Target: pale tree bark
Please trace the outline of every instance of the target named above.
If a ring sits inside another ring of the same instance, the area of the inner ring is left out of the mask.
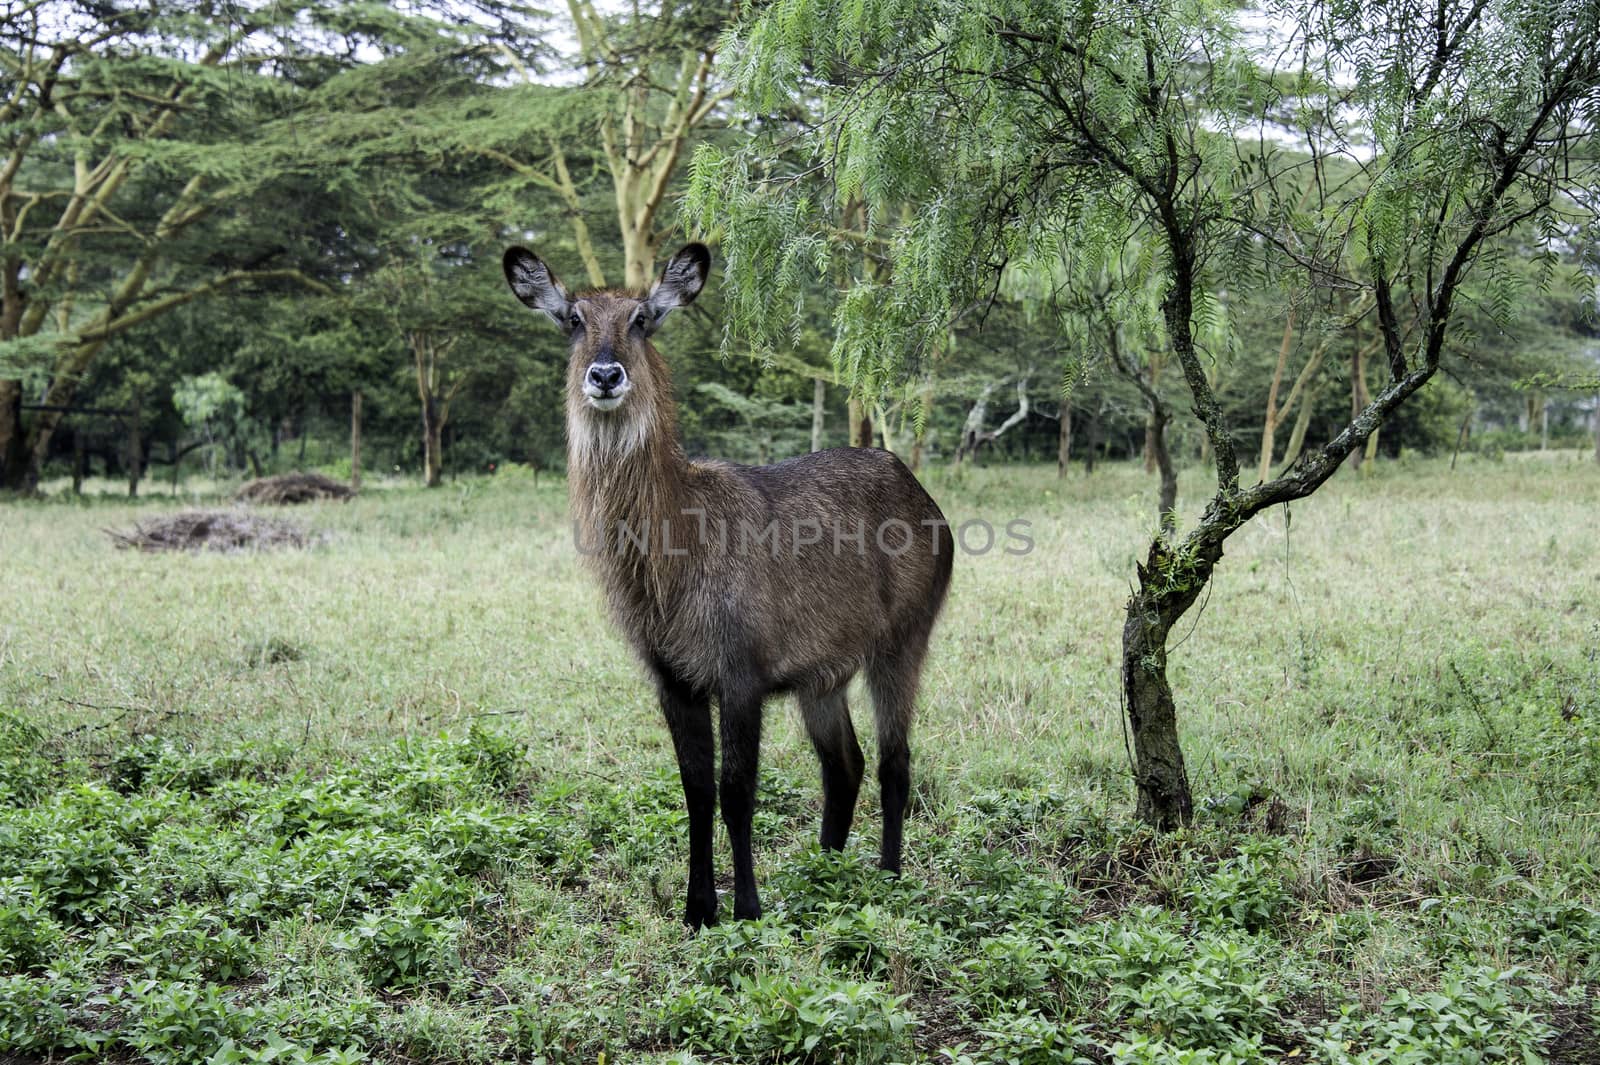
[[[1370,402],[1370,395],[1366,381],[1368,348],[1362,345],[1358,334],[1352,347],[1350,367],[1351,393],[1351,418],[1355,418]],[[1366,446],[1352,450],[1347,461],[1352,469],[1360,469],[1364,460],[1374,456],[1376,447],[1376,427],[1370,443]]]
[[[1025,422],[1031,411],[1031,401],[1028,391],[1030,375],[1025,374],[1016,381],[1017,409],[992,430],[985,429],[990,394],[999,386],[994,383],[986,384],[969,412],[954,458],[954,463],[959,465],[965,457],[976,458],[981,448],[992,445],[1007,432]]]
[[[1308,398],[1302,405],[1281,465],[1286,467],[1297,458],[1303,449],[1305,435],[1313,412],[1314,382],[1335,336],[1354,329],[1372,309],[1372,302],[1365,293],[1340,320],[1335,331],[1319,340],[1299,372],[1281,406],[1276,403],[1276,396],[1286,364],[1290,331],[1286,325],[1284,344],[1280,348],[1279,362],[1269,395],[1258,479],[1264,482],[1270,476],[1273,445],[1275,434],[1303,394]],[[1373,340],[1364,353],[1369,354],[1376,349],[1378,341]]]
[[[658,76],[659,53],[652,49],[632,50],[619,45],[610,26],[591,0],[568,0],[567,6],[582,63],[588,76],[587,93],[606,87],[615,95],[595,126],[614,194],[615,215],[624,252],[623,284],[630,289],[646,289],[654,279],[654,260],[669,232],[660,221],[673,178],[691,140],[707,127],[732,90],[714,85],[715,41],[683,43],[670,78],[664,82]],[[546,157],[532,161],[486,146],[475,150],[558,195],[566,209],[574,240],[591,287],[605,287],[608,283],[583,212],[579,191],[559,138],[545,137]],[[530,85],[538,78],[516,54],[502,44],[496,47]],[[637,4],[632,12],[636,27],[647,24]],[[670,21],[662,14],[653,23],[667,29]]]
[[[1275,431],[1282,418],[1278,409],[1278,394],[1285,371],[1294,333],[1295,309],[1291,306],[1285,314],[1285,323],[1275,368],[1270,384],[1266,403],[1258,469],[1257,481],[1266,481],[1270,476],[1275,443]],[[1285,411],[1293,404],[1284,403]]]
[[[824,418],[826,394],[826,383],[821,377],[814,378],[810,451],[815,452],[823,450],[824,432]]]
[[[448,422],[451,402],[468,377],[466,373],[449,374],[446,360],[458,338],[440,341],[429,331],[419,330],[408,333],[407,340],[415,359],[418,389],[422,413],[424,456],[424,480],[427,487],[438,487],[442,482],[443,449],[442,438],[444,429]]]
[[[625,285],[644,290],[653,280],[655,256],[667,234],[658,223],[671,180],[688,142],[733,92],[713,85],[711,79],[716,53],[714,41],[683,48],[663,94],[651,72],[644,67],[656,58],[647,54],[641,58],[625,57],[592,0],[567,0],[581,55],[592,82],[615,81],[618,103],[600,116],[598,133],[615,192],[617,214],[625,256]]]
[[[1285,451],[1283,462],[1284,467],[1292,465],[1303,451],[1305,440],[1314,412],[1316,397],[1320,390],[1314,382],[1306,386],[1301,399],[1300,408]]]
[[[960,465],[973,448],[973,444],[979,437],[986,419],[990,397],[996,386],[993,382],[983,386],[968,413],[963,425],[962,432],[953,459],[954,465]]]
[[[860,448],[872,447],[874,432],[871,416],[863,402],[853,394],[848,401],[847,410],[849,422],[849,446]]]

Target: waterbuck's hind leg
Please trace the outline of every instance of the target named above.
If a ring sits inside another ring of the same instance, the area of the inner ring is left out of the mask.
[[[655,669],[660,704],[672,736],[689,818],[690,848],[687,897],[683,921],[693,929],[716,924],[718,904],[713,875],[714,812],[716,805],[715,754],[708,693],[698,691],[675,677],[658,662]]]
[[[745,691],[724,690],[719,699],[722,752],[720,799],[723,819],[729,834],[733,858],[735,902],[734,913],[739,919],[757,919],[762,913],[753,870],[752,827],[758,775],[762,696]]]
[[[879,774],[883,823],[880,865],[886,872],[900,872],[904,816],[910,792],[910,766],[909,733],[928,635],[925,631],[919,638],[901,642],[898,646],[873,656],[866,666],[867,682],[873,698],[879,751]]]
[[[803,721],[821,765],[823,804],[820,844],[825,849],[838,850],[843,848],[848,838],[864,769],[864,760],[849,714],[845,690],[842,686],[834,691],[818,695],[802,693],[798,701]]]

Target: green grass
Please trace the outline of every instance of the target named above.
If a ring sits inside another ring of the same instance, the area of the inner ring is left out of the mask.
[[[170,557],[113,551],[102,531],[164,512],[172,500],[58,499],[0,507],[0,1053],[163,1062],[316,1060],[779,1061],[1449,1062],[1595,1060],[1600,949],[1596,859],[1600,852],[1600,558],[1593,546],[1600,468],[1464,458],[1453,474],[1441,462],[1392,462],[1249,526],[1232,540],[1205,608],[1182,625],[1172,671],[1200,817],[1192,830],[1160,838],[1135,825],[1116,685],[1120,608],[1151,523],[1154,484],[1127,466],[1061,482],[1044,469],[931,470],[928,483],[953,520],[1031,521],[1035,551],[959,558],[914,734],[914,798],[904,878],[876,874],[877,798],[866,788],[850,850],[827,856],[813,846],[821,795],[811,751],[787,702],[769,707],[756,847],[767,918],[689,937],[680,925],[687,834],[670,746],[645,682],[607,623],[570,541],[562,482],[514,474],[294,511],[327,538],[307,552]],[[1203,499],[1204,475],[1184,473],[1187,505]],[[870,713],[856,694],[857,719],[870,748]]]

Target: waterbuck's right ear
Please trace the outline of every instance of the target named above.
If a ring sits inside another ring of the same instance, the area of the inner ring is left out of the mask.
[[[506,278],[514,294],[529,307],[547,314],[564,332],[570,332],[571,302],[567,292],[553,272],[533,253],[519,246],[508,248],[503,257],[503,267]]]

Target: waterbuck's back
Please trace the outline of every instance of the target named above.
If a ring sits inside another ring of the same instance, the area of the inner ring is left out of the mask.
[[[764,680],[779,688],[829,690],[858,670],[870,656],[892,654],[895,645],[918,632],[925,638],[941,606],[950,577],[954,544],[941,511],[910,471],[890,451],[844,448],[818,452],[770,466],[752,467],[721,463],[694,463],[691,481],[708,515],[697,584],[698,607],[718,619],[714,628],[724,662],[751,655]]]

